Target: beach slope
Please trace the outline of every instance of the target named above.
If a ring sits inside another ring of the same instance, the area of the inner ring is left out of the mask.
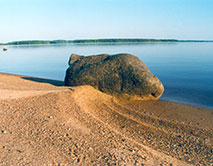
[[[0,73],[0,147],[1,151],[0,158],[0,165],[42,165],[46,164],[77,165],[143,165],[196,165],[200,164],[205,165],[211,165],[212,157],[212,148],[213,110],[171,102],[161,101],[124,101],[103,93],[90,86],[64,87],[63,82],[45,79],[16,75]]]

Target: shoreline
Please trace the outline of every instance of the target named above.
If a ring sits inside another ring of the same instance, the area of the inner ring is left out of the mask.
[[[113,39],[108,38],[104,38],[102,39],[85,39],[67,40],[29,40],[19,41],[15,41],[4,43],[0,43],[0,46],[15,45],[20,45],[43,44],[47,45],[56,44],[98,44],[111,43],[115,44],[130,43],[164,43],[169,42],[173,43],[184,42],[213,42],[213,40],[187,40],[169,39],[155,39],[137,38],[111,38]]]
[[[182,104],[190,106],[202,108],[207,109],[213,110],[213,107],[207,106],[200,104],[193,103],[191,102],[186,102],[188,101],[184,102],[185,101],[182,102],[177,100],[173,100],[161,99],[160,97],[159,101],[171,102],[179,104]]]
[[[54,84],[56,84],[62,86],[64,85],[64,81],[60,80],[50,79],[49,78],[37,77],[29,75],[25,75],[19,74],[8,73],[0,72],[0,76],[1,74],[8,75],[22,77],[29,77],[29,78],[37,80],[39,82],[38,80],[40,80],[40,82],[47,82],[45,83],[52,82]],[[213,110],[213,108],[209,107],[210,106],[205,106],[200,104],[196,104],[195,102],[195,104],[188,102],[184,102],[183,100],[183,102],[176,100],[172,100],[162,99],[162,95],[158,100],[158,101],[173,102],[171,103],[183,104],[185,105],[197,107],[207,109]]]
[[[24,165],[28,164],[33,165],[43,164],[92,165],[96,164],[105,165],[112,165],[116,163],[123,165],[132,165],[136,164],[155,165],[207,165],[211,164],[213,141],[213,109],[209,109],[177,103],[165,101],[141,101],[121,100],[101,92],[89,86],[66,87],[62,85],[62,81],[53,80],[13,74],[0,73],[0,137],[0,147],[1,151],[0,160],[0,165]]]

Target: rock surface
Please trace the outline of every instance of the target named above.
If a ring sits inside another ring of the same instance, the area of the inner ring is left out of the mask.
[[[122,54],[110,55],[104,54],[93,56],[83,56],[72,54],[69,61],[69,67],[66,72],[65,83],[66,86],[90,85],[99,90],[105,93],[121,98],[129,99],[150,100],[155,100],[159,98],[163,94],[164,88],[162,84],[159,79],[150,72],[146,66],[140,59],[133,55],[127,54]]]

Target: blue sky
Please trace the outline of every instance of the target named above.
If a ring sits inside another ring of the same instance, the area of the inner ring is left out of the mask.
[[[27,40],[40,39],[44,40],[61,39],[77,39],[100,38],[165,38],[188,39],[202,39],[213,40],[213,0],[0,0],[0,42],[5,42],[19,40]]]

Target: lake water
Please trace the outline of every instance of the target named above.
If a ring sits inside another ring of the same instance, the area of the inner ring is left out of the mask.
[[[2,50],[3,46],[0,46],[0,72],[19,74],[40,77],[60,80],[64,80],[66,70],[68,66],[68,59],[72,53],[87,55],[106,53],[110,54],[123,53],[129,53],[137,56],[146,64],[150,71],[156,75],[161,80],[165,87],[165,91],[161,99],[163,100],[174,101],[189,104],[201,106],[209,108],[213,108],[213,43],[192,43],[169,43],[125,44],[83,44],[61,45],[36,45],[14,46],[7,46],[8,51],[4,52]]]

